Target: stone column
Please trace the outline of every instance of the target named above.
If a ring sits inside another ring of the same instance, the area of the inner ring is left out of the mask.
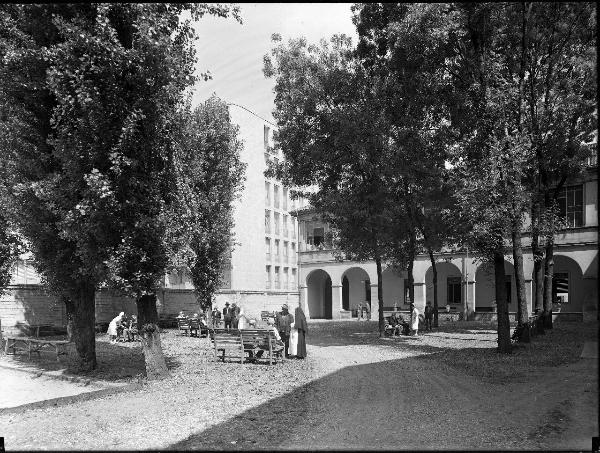
[[[533,289],[533,281],[534,280],[525,278],[525,295],[527,303],[528,311],[530,317],[533,313],[533,296],[534,298]]]
[[[310,319],[310,314],[308,308],[308,299],[307,301],[308,293],[307,289],[308,290],[307,286],[300,286],[299,289],[299,302],[300,306],[304,312],[307,319]]]
[[[372,284],[370,285],[371,289],[371,320],[375,320],[376,321],[378,320],[379,312],[378,289],[378,285],[376,284]]]
[[[341,319],[341,312],[343,309],[342,289],[342,285],[332,285],[332,319]]]

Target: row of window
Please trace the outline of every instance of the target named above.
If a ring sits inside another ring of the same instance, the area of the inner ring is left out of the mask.
[[[290,199],[289,190],[286,188],[274,183],[265,182],[265,205],[269,207],[273,207],[276,209],[280,209],[287,211],[289,206],[292,211],[301,206],[301,201],[294,199]],[[270,190],[272,185],[272,191]]]
[[[267,289],[289,289],[293,290],[296,289],[296,269],[293,268],[283,267],[283,276],[280,280],[281,266],[274,266],[274,271],[271,275],[271,266],[267,265],[265,270],[266,274],[266,278],[265,283]]]
[[[287,241],[283,241],[283,245],[280,251],[280,240],[276,239],[272,241],[270,238],[265,238],[265,242],[266,258],[269,259],[273,258],[278,259],[281,255],[284,261],[288,261],[294,263],[296,262],[296,243],[290,243]]]
[[[291,237],[292,239],[296,239],[296,229],[294,223],[294,219],[288,215],[284,214],[282,215],[277,212],[273,212],[274,228],[272,228],[272,218],[270,210],[265,210],[265,234],[274,234],[281,235],[285,237]]]
[[[561,272],[553,274],[553,300],[562,303],[569,303],[569,277],[568,273],[559,273]],[[462,298],[463,294],[461,277],[447,277],[447,304],[462,304]],[[512,276],[506,274],[505,279],[506,298],[509,305],[513,302],[512,297]]]

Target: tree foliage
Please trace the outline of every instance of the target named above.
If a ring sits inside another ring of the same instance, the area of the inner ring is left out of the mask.
[[[228,264],[234,238],[232,234],[233,222],[233,202],[239,195],[243,187],[245,166],[240,160],[241,142],[238,136],[238,127],[231,123],[228,107],[225,102],[214,96],[189,113],[184,122],[186,127],[177,157],[180,213],[177,220],[183,231],[184,243],[189,244],[188,249],[181,252],[187,264],[201,307],[210,310],[215,292],[221,286],[223,274]]]

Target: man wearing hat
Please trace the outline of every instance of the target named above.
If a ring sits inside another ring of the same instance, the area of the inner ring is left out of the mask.
[[[289,341],[291,330],[291,326],[294,322],[294,316],[288,312],[288,305],[283,303],[282,307],[282,311],[277,314],[275,322],[275,325],[280,335],[281,339],[285,345],[285,358],[289,357],[289,353],[288,351],[289,345]]]
[[[233,311],[230,307],[230,306],[229,302],[226,302],[223,310],[224,326],[226,329],[230,329],[232,326]]]

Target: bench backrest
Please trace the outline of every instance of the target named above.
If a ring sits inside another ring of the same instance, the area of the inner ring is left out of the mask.
[[[189,320],[186,318],[178,318],[177,320],[178,324],[178,328],[180,329],[187,328],[185,329],[189,328],[190,324]]]
[[[274,312],[266,311],[261,311],[261,319],[262,321],[266,321],[270,318],[274,318],[276,317]]]
[[[211,339],[216,349],[217,348],[243,349],[242,339],[239,334],[233,334],[230,332],[225,332],[221,331],[217,332],[212,330],[211,335]]]
[[[244,329],[239,331],[242,338],[243,342],[247,343],[250,342],[255,342],[268,343],[269,339],[273,336],[273,331],[265,329]]]

